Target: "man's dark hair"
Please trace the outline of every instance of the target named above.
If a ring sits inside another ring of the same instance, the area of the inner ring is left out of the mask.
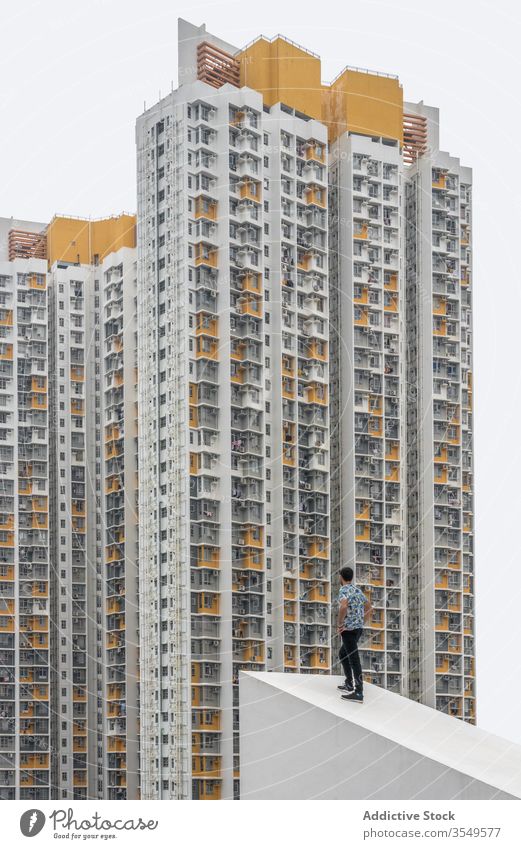
[[[354,573],[353,569],[349,566],[345,566],[340,569],[340,574],[342,578],[346,581],[352,581]]]

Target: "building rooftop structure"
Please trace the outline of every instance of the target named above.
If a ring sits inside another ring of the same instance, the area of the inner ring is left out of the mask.
[[[56,262],[64,262],[68,264],[100,264],[106,256],[124,247],[136,247],[136,214],[124,212],[117,215],[96,219],[56,214],[48,224],[11,218],[0,218],[0,260],[9,260],[29,258],[47,259],[49,268]]]
[[[394,75],[349,66],[345,66],[331,83],[323,82],[321,76],[321,59],[317,54],[279,34],[271,38],[261,35],[243,48],[236,48],[207,32],[205,25],[197,27],[179,18],[178,25],[179,34],[178,77],[180,85],[200,79],[217,88],[226,84],[248,87],[263,94],[264,104],[268,107],[280,102],[302,114],[320,121],[327,126],[330,142],[348,130],[371,136],[381,136],[402,142],[403,138],[403,90],[398,78]]]
[[[382,688],[366,684],[364,705],[342,701],[337,690],[341,677],[250,672],[241,674],[240,687],[241,747],[241,798],[248,799],[492,799],[521,798],[521,746]]]

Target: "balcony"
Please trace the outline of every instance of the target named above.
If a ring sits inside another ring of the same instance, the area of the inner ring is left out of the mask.
[[[219,707],[220,703],[220,695],[221,691],[219,686],[200,686],[191,688],[192,702],[192,707]]]
[[[328,405],[328,392],[327,387],[323,384],[316,382],[304,387],[305,399],[305,403],[311,404]]]
[[[324,582],[314,582],[311,586],[304,584],[300,596],[300,602],[315,602],[328,603],[329,599],[329,585]]]
[[[263,529],[258,526],[249,526],[251,527],[246,527],[241,530],[241,536],[237,538],[236,544],[242,547],[249,548],[251,547],[256,548],[263,548]]]
[[[201,219],[201,218],[212,221],[216,221],[218,216],[217,215],[218,206],[217,201],[203,196],[199,196],[195,198],[195,219]]]
[[[256,551],[245,554],[241,557],[234,557],[233,562],[234,567],[242,569],[246,569],[256,571],[263,571],[264,567],[264,553],[261,551]]]
[[[367,309],[355,308],[354,313],[354,324],[357,326],[367,327],[369,324],[369,313]]]
[[[73,687],[73,702],[87,702],[87,694],[84,689],[77,687]]]
[[[308,558],[314,558],[327,559],[329,555],[328,544],[327,539],[320,537],[316,537],[302,542],[303,550],[299,553]]]
[[[296,460],[297,456],[296,452],[296,448],[292,447],[285,447],[283,451],[282,458],[283,465],[292,467],[296,467]]]
[[[295,380],[288,377],[284,377],[282,381],[282,396],[287,400],[294,400],[296,396],[296,388]]]
[[[0,547],[5,547],[12,548],[14,545],[14,532],[8,532],[1,535],[0,541]]]
[[[0,343],[0,360],[7,361],[13,361],[13,344]]]
[[[208,710],[200,711],[196,710],[192,712],[192,730],[211,731],[220,731],[220,712]]]
[[[220,778],[221,774],[220,761],[217,757],[199,756],[192,756],[192,778]]]
[[[305,203],[309,206],[317,206],[322,209],[325,209],[327,205],[327,194],[325,189],[317,185],[311,184],[306,187],[304,195]]]
[[[284,667],[295,668],[297,667],[297,661],[294,648],[290,646],[284,646]]]
[[[219,614],[219,596],[217,593],[203,592],[198,593],[192,593],[191,612],[194,614],[200,614],[215,615]]]
[[[387,291],[398,291],[398,272],[386,272],[384,276],[384,289]]]
[[[116,493],[121,489],[121,485],[119,475],[114,475],[106,479],[105,492],[107,494]]]
[[[79,416],[83,416],[85,411],[84,402],[81,400],[75,399],[71,399],[70,405],[71,409],[71,415]]]
[[[218,360],[218,342],[214,340],[210,339],[205,336],[199,336],[196,340],[196,359],[206,359],[216,361]]]
[[[259,297],[253,294],[248,294],[237,299],[236,308],[240,315],[251,316],[257,318],[262,318],[263,313],[262,304],[262,298]]]
[[[284,622],[292,623],[296,622],[296,604],[292,602],[284,602]]]
[[[199,779],[193,781],[192,798],[203,801],[214,800],[221,800],[221,784],[216,781],[204,781]]]
[[[84,366],[71,366],[70,371],[70,380],[74,382],[83,382],[85,378],[84,377]]]
[[[241,275],[240,286],[241,291],[250,293],[257,296],[261,295],[261,275],[250,271]]]
[[[325,647],[320,649],[309,652],[301,665],[304,667],[309,667],[310,669],[327,670],[329,669],[329,650]]]
[[[234,660],[241,660],[245,663],[264,663],[264,647],[263,643],[252,641],[246,641],[246,645],[242,645],[234,650]]]
[[[261,184],[257,181],[246,177],[238,182],[239,195],[242,200],[248,200],[257,203],[261,203]]]
[[[196,327],[195,332],[197,336],[218,337],[218,321],[217,317],[209,315],[205,313],[199,312],[196,316]]]
[[[386,292],[384,300],[384,310],[387,312],[391,312],[398,313],[398,297],[396,296],[388,295]]]
[[[218,260],[218,253],[217,248],[203,242],[195,244],[195,263],[196,267],[217,268]]]

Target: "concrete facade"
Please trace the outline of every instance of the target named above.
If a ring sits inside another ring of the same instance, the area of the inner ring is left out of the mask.
[[[278,105],[266,109],[258,92],[226,86],[219,91],[200,81],[185,84],[138,118],[138,369],[140,490],[139,494],[142,798],[239,798],[238,674],[241,669],[330,672],[329,477],[327,227],[327,136],[325,126]]]

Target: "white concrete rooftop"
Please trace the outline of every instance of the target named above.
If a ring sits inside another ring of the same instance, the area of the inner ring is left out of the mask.
[[[340,741],[346,744],[344,760],[340,760],[340,770],[347,770],[345,778],[346,787],[360,774],[360,763],[366,773],[369,763],[363,763],[381,757],[382,763],[388,759],[394,793],[402,793],[392,774],[394,750],[395,764],[398,763],[398,753],[403,760],[402,770],[406,761],[412,774],[416,770],[416,783],[422,762],[431,762],[429,782],[442,793],[444,773],[453,776],[456,783],[468,776],[467,788],[472,786],[476,795],[453,788],[452,793],[443,798],[455,798],[455,793],[463,793],[463,798],[492,798],[480,794],[489,792],[482,785],[497,790],[496,798],[521,797],[521,746],[403,697],[366,683],[364,692],[364,704],[349,703],[341,698],[336,686],[344,680],[338,676],[247,672],[241,676],[241,777],[248,764],[242,766],[244,748],[245,759],[256,762],[258,771],[263,761],[263,750],[267,757],[271,746],[272,769],[276,767],[276,747],[279,746],[281,775],[287,794],[292,771],[288,761],[296,757],[298,769],[295,769],[295,776],[306,770],[306,757],[321,775],[323,762],[319,760],[320,754],[314,751],[318,746],[325,758],[330,736],[333,754]],[[298,735],[293,741],[292,735],[298,725]],[[328,798],[346,798],[346,796],[331,796]],[[352,771],[358,763],[358,773]],[[246,778],[245,791],[250,781]],[[297,798],[308,798],[304,793]],[[272,794],[263,798],[276,798]]]

